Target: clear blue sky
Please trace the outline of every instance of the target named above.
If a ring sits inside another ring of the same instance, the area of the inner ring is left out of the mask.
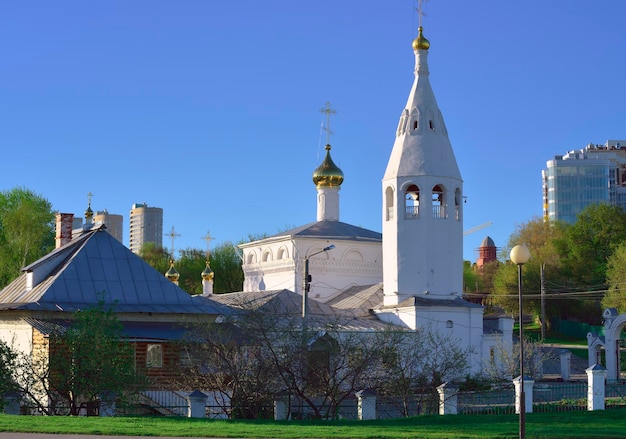
[[[398,119],[412,84],[414,57],[411,46],[418,25],[415,0],[323,0],[312,2],[288,0],[188,1],[120,0],[100,1],[3,1],[0,10],[0,145],[3,154],[0,191],[23,185],[49,199],[55,210],[83,215],[89,191],[94,194],[91,208],[124,215],[124,243],[128,243],[128,216],[132,203],[143,202],[163,208],[165,232],[173,226],[180,235],[174,248],[206,248],[202,238],[209,230],[217,243],[242,240],[250,234],[273,233],[316,220],[316,192],[310,176],[324,156],[320,109],[328,100],[338,112],[331,122],[333,157],[346,176],[341,191],[341,221],[381,231],[381,181],[392,146]],[[464,181],[465,229],[493,220],[493,225],[464,238],[464,258],[475,260],[477,246],[487,234],[502,247],[517,225],[541,214],[541,171],[552,156],[593,143],[626,138],[626,116],[624,0],[532,0],[521,2],[494,0],[431,0],[425,3],[424,33],[431,43],[429,59],[432,86],[443,114]]]

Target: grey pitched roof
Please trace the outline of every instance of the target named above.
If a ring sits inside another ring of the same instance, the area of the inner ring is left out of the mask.
[[[9,285],[0,291],[0,309],[20,309],[70,312],[97,304],[101,298],[118,312],[136,312],[198,314],[232,314],[231,309],[206,297],[193,297],[170,281],[114,238],[101,226],[84,233],[30,265],[22,269],[23,273]]]
[[[347,239],[358,241],[363,241],[382,242],[382,234],[378,232],[373,231],[338,221],[317,221],[279,233],[268,238],[273,238],[283,236],[322,238],[331,238],[336,240]]]
[[[293,317],[301,316],[302,310],[302,296],[287,289],[279,290],[252,292],[242,292],[223,294],[212,296],[215,300],[227,305],[243,309],[258,309]],[[394,326],[379,320],[375,315],[368,311],[363,313],[361,308],[339,308],[311,299],[308,303],[308,314],[312,320],[320,324],[337,324],[346,330],[367,330],[388,328]]]

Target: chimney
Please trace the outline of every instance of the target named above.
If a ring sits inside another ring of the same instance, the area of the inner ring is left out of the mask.
[[[73,218],[74,214],[66,213],[56,213],[56,243],[55,248],[59,248],[71,241],[72,237]]]

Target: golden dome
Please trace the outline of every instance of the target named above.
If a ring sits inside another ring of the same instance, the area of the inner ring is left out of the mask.
[[[212,281],[214,277],[214,272],[211,270],[208,259],[206,262],[206,268],[202,271],[201,275],[203,280],[207,280]]]
[[[418,29],[418,34],[417,38],[413,40],[412,46],[414,50],[428,50],[430,46],[430,42],[423,36],[423,29],[421,25]]]
[[[337,165],[336,166],[330,156],[330,151],[331,147],[328,143],[325,148],[326,150],[326,155],[324,160],[320,166],[317,167],[313,173],[313,182],[318,187],[337,187],[341,185],[344,178],[343,173]]]
[[[165,277],[169,279],[170,281],[175,282],[179,280],[180,275],[174,267],[174,261],[170,259],[170,267],[165,274]]]

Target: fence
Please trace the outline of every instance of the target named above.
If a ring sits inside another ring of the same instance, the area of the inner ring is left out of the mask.
[[[335,409],[324,404],[321,400],[313,401],[318,411],[294,397],[285,396],[275,401],[273,408],[268,407],[266,412],[274,415],[274,419],[309,419],[314,417],[350,419],[387,419],[428,414],[516,414],[516,390],[510,382],[481,391],[458,391],[457,387],[446,384],[439,387],[437,393],[412,394],[404,397],[377,396],[375,392],[365,391],[350,395]],[[587,369],[588,381],[560,382],[535,382],[529,379],[525,397],[530,398],[525,408],[529,412],[556,412],[598,410],[626,407],[626,380],[606,380],[606,369],[597,366]],[[208,392],[175,392],[164,390],[154,390],[138,395],[133,399],[106,411],[103,407],[86,408],[81,414],[106,416],[119,415],[150,416],[208,417],[225,419],[231,417],[228,395]],[[37,410],[11,403],[4,407],[12,407],[12,414],[38,414]]]

